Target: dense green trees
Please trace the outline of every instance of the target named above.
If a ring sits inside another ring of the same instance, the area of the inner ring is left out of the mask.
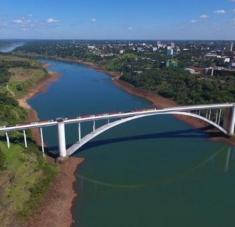
[[[172,99],[181,104],[213,103],[216,102],[234,102],[235,98],[235,75],[227,75],[226,73],[212,77],[204,75],[192,75],[184,70],[188,66],[205,67],[222,64],[221,60],[212,58],[210,59],[205,57],[208,50],[224,49],[224,42],[197,42],[191,41],[183,42],[177,42],[181,49],[175,57],[167,56],[164,49],[154,52],[150,50],[140,51],[135,51],[130,48],[126,48],[123,55],[118,54],[120,49],[127,47],[124,45],[115,50],[115,41],[113,44],[102,42],[96,42],[96,47],[90,51],[88,47],[93,42],[80,42],[57,40],[59,41],[35,41],[29,42],[25,45],[19,48],[20,53],[43,55],[43,56],[62,57],[70,59],[76,59],[93,62],[111,71],[118,71],[123,75],[122,79],[138,87],[146,89],[168,98]],[[115,55],[108,57],[101,57],[102,52],[107,53],[112,53]]]
[[[1,67],[0,65],[0,85],[4,85],[5,84],[9,81],[10,77],[10,73],[8,71],[5,67]]]
[[[110,60],[111,61],[107,61],[106,66],[107,70],[113,71],[126,72],[128,71],[128,67],[129,69],[131,64],[132,65],[137,61],[138,57],[134,54],[125,54],[121,56]]]
[[[150,90],[165,97],[170,98],[174,100],[180,104],[200,104],[204,103],[227,102],[233,102],[235,99],[235,78],[232,76],[224,77],[222,81],[220,77],[206,78],[199,75],[191,75],[183,70],[177,69],[154,69],[156,70],[147,71],[142,74],[136,74],[132,73],[126,74],[121,78],[137,87],[143,88],[147,90]]]

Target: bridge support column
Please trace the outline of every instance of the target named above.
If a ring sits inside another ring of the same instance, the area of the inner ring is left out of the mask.
[[[40,128],[40,132],[41,142],[41,147],[43,155],[44,158],[45,156],[45,152],[44,143],[43,130],[44,129]]]
[[[24,130],[23,130],[24,140],[25,148],[29,147],[28,146],[27,141],[26,131]]]
[[[58,125],[58,133],[59,149],[59,153],[61,158],[65,158],[67,156],[66,147],[65,129],[65,127],[64,120],[62,119],[57,119]]]
[[[6,134],[7,146],[9,150],[10,147],[10,141],[8,133],[6,131],[5,136]]]
[[[230,113],[230,119],[229,130],[229,134],[230,136],[234,136],[235,128],[235,106],[233,106]]]
[[[78,139],[80,143],[81,140],[81,123],[79,121],[78,126]]]
[[[97,122],[93,121],[93,132],[95,132],[96,128],[96,123]]]
[[[221,109],[219,110],[218,121],[216,122],[219,126],[221,122],[222,109],[221,111]]]
[[[235,128],[235,106],[231,107],[225,111],[224,112],[224,118],[223,125],[224,129],[228,130],[227,131],[227,134],[230,136],[234,136],[235,131],[234,126]]]

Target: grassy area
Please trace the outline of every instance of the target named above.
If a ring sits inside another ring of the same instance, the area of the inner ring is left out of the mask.
[[[41,64],[34,60],[15,56],[11,55],[0,55],[0,66],[3,66],[7,71],[10,75],[9,80],[5,83],[1,85],[0,83],[0,86],[2,86],[2,91],[8,92],[11,96],[15,97],[20,98],[26,94],[28,90],[32,88],[41,80],[47,77],[48,75],[47,71],[43,68]]]
[[[57,165],[47,162],[42,156],[41,152],[31,137],[31,133],[28,132],[29,147],[25,150],[23,143],[22,133],[18,132],[19,133],[10,133],[11,146],[9,150],[6,146],[4,135],[0,135],[0,222],[0,226],[20,226],[35,209],[38,205],[49,185],[53,180],[59,170]],[[12,125],[24,122],[27,118],[27,111],[22,108],[18,105],[17,99],[27,94],[28,90],[36,86],[39,81],[48,76],[47,71],[43,69],[40,63],[34,60],[10,55],[0,55],[0,125]]]
[[[1,161],[0,188],[0,218],[1,226],[6,226],[20,222],[24,221],[31,213],[37,206],[51,181],[54,177],[58,171],[57,165],[50,164],[44,160],[41,154],[39,154],[37,146],[33,143],[30,144],[29,149],[25,149],[22,145],[13,144],[9,150],[4,142],[0,142]]]
[[[18,67],[14,68],[11,68],[9,71],[11,74],[12,75],[10,80],[8,84],[8,88],[11,93],[12,91],[12,94],[19,98],[25,95],[27,90],[28,90],[35,86],[36,83],[37,85],[37,82],[47,77],[47,73],[44,69],[38,68],[31,68],[27,69],[25,68]]]

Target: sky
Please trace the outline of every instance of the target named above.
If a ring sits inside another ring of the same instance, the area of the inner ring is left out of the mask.
[[[235,39],[235,0],[0,0],[0,39],[149,39],[153,40],[164,39],[173,39],[228,40]]]

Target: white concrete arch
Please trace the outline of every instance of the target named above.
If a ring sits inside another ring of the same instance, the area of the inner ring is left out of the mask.
[[[155,113],[151,114],[137,115],[139,116],[130,117],[118,120],[115,121],[104,125],[98,128],[94,131],[90,133],[84,137],[79,141],[75,144],[70,147],[67,151],[67,156],[71,156],[72,155],[82,147],[90,141],[96,137],[109,130],[115,127],[128,122],[138,119],[146,117],[161,115],[178,115],[192,117],[200,120],[216,128],[220,131],[225,134],[228,134],[228,132],[223,128],[219,125],[212,121],[202,116],[200,116],[196,114],[185,112],[181,112],[173,111],[171,112]]]

